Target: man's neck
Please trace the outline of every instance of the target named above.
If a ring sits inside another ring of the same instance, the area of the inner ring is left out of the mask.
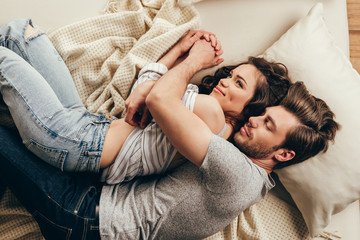
[[[276,162],[272,159],[258,159],[250,158],[251,161],[255,164],[262,168],[269,174],[273,171],[273,169],[276,164]]]

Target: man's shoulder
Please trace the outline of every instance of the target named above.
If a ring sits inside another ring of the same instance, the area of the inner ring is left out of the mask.
[[[246,160],[246,161],[250,160],[248,157],[229,141],[216,135],[212,135],[210,142],[208,153],[215,154],[219,157],[221,158],[225,158],[230,155],[234,158],[239,158],[239,157]]]
[[[228,141],[216,135],[212,135],[209,146],[207,156],[205,161],[209,168],[208,171],[213,171],[213,169],[217,169],[216,174],[221,171],[218,169],[222,169],[223,173],[227,175],[228,178],[233,178],[228,181],[241,181],[248,182],[250,178],[254,182],[263,183],[269,180],[267,172],[262,168],[254,163],[238,148]]]

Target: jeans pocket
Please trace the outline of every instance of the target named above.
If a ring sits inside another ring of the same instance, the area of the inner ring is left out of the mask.
[[[36,220],[39,226],[44,237],[47,239],[57,240],[57,239],[61,240],[65,240],[70,239],[72,233],[72,229],[61,226],[51,221],[43,215],[37,211],[36,210],[33,214],[34,219]]]
[[[28,145],[27,143],[27,148],[33,153],[37,156],[44,161],[57,168],[58,168],[63,171],[64,163],[67,157],[68,153],[68,151],[54,148],[45,146],[46,145],[41,144],[36,141],[32,139],[30,139]]]

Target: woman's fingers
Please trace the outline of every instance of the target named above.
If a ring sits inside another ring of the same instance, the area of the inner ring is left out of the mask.
[[[217,45],[217,37],[216,39],[215,35],[210,35],[210,38],[211,46],[215,48]]]
[[[216,53],[216,56],[219,56],[223,54],[223,49],[220,48],[220,50],[216,51],[215,55]]]
[[[221,50],[221,54],[220,55],[223,53],[222,48],[221,42],[219,41],[218,40],[215,48],[215,49],[217,52]],[[219,55],[218,53],[217,55]]]
[[[134,126],[138,126],[137,122],[135,120],[134,122],[134,117],[136,113],[136,110],[132,108],[128,109],[128,108],[124,110],[126,111],[125,122],[126,122],[131,125]]]
[[[210,34],[207,32],[206,31],[203,35],[203,37],[206,41],[210,42]]]
[[[224,60],[223,58],[219,58],[219,60],[218,58],[215,64],[217,65],[221,64]]]
[[[151,114],[147,107],[148,106],[145,106],[141,117],[140,124],[140,128],[145,128],[150,122],[152,118]]]
[[[216,55],[220,55],[223,53],[221,52],[217,52],[220,51],[222,48],[221,42],[217,39],[216,35],[210,32],[204,32],[203,37],[206,41],[211,42],[211,46],[217,51]]]

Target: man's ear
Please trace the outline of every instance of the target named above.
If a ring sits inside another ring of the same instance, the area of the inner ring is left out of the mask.
[[[284,148],[281,148],[277,150],[275,156],[276,160],[280,162],[288,161],[294,158],[295,156],[295,152],[293,150],[289,150]]]

